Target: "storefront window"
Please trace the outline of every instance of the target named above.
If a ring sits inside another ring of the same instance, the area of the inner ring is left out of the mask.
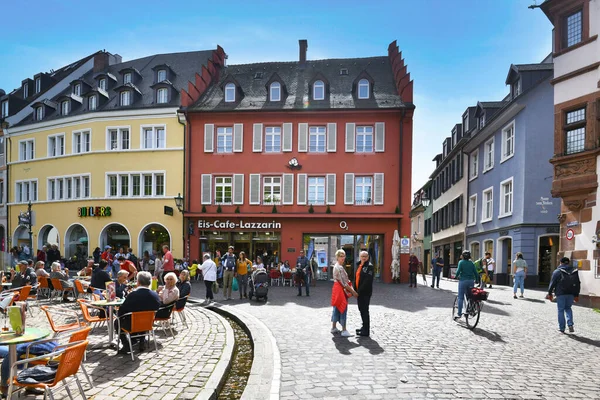
[[[280,258],[281,237],[279,232],[238,232],[208,231],[200,231],[200,249],[202,253],[209,252],[214,256],[218,249],[223,256],[227,251],[230,245],[234,245],[234,253],[238,256],[241,251],[245,252],[247,258],[255,262],[257,257],[260,256],[264,265],[268,268],[276,266],[278,262],[283,261]]]

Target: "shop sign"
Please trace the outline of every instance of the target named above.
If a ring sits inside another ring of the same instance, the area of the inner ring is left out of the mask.
[[[296,248],[287,248],[287,252],[290,253],[294,253],[296,252]]]
[[[198,220],[198,229],[217,229],[222,230],[245,229],[252,229],[259,230],[263,229],[267,230],[280,229],[282,228],[282,224],[273,220],[272,222],[245,222],[242,220],[236,222],[228,220],[224,221],[220,220],[209,221],[203,220]]]
[[[571,221],[573,222],[569,222],[565,225],[568,227],[575,227],[579,225],[579,221]]]
[[[99,206],[97,207],[78,207],[78,217],[111,217],[111,207],[106,206]]]
[[[18,217],[19,223],[25,225],[29,225],[30,219],[29,212],[20,212]]]

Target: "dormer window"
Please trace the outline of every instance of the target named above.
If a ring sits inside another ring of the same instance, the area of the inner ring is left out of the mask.
[[[131,92],[129,91],[122,91],[120,94],[120,105],[123,106],[129,106],[131,103]]]
[[[225,85],[225,102],[235,102],[235,93],[236,89],[235,84],[231,83],[229,83]]]
[[[105,78],[101,78],[99,81],[98,87],[103,90],[106,91],[107,85],[107,79]]]
[[[270,101],[280,101],[281,99],[281,84],[278,82],[273,82],[270,86],[270,91],[269,95],[270,97]]]
[[[522,80],[518,79],[511,85],[511,89],[513,96],[513,98],[519,95],[521,91],[521,81]]]
[[[318,80],[314,82],[313,87],[313,100],[324,100],[325,98],[325,85],[323,81],[322,80]]]
[[[76,96],[81,96],[81,85],[82,84],[78,83],[73,86],[73,94],[78,95]]]
[[[161,82],[166,80],[167,78],[167,71],[163,69],[157,71],[157,82]]]
[[[163,104],[168,102],[168,89],[166,88],[161,88],[157,90],[157,103],[159,104]]]
[[[25,82],[25,84],[23,84],[23,97],[26,98],[29,96],[28,90],[28,86]]]
[[[97,99],[98,99],[96,95],[95,95],[88,97],[88,110],[93,111],[97,109]]]
[[[35,108],[35,120],[37,121],[41,121],[43,118],[43,107],[41,106]]]
[[[479,128],[482,129],[484,128],[485,124],[485,113],[481,115],[479,119]]]
[[[8,117],[9,108],[8,105],[9,105],[8,100],[6,100],[2,102],[1,107],[1,117],[4,118]]]
[[[132,75],[131,72],[128,72],[123,75],[123,80],[124,84],[131,83],[132,79]]]
[[[463,117],[463,128],[464,132],[468,132],[469,128],[468,119],[468,114]]]
[[[366,79],[361,79],[358,83],[358,98],[361,99],[368,99],[370,96],[370,85],[368,80]]]
[[[61,103],[61,115],[65,116],[68,115],[69,111],[69,102],[70,101],[66,100],[62,102]]]
[[[35,81],[35,92],[36,94],[41,92],[41,78],[37,77]]]

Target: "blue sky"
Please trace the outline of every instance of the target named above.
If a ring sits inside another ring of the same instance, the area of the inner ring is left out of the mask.
[[[414,82],[416,111],[414,122],[412,192],[425,183],[433,169],[432,157],[441,152],[443,140],[460,120],[463,110],[479,101],[499,100],[508,92],[504,83],[510,64],[540,62],[551,50],[551,25],[540,9],[532,10],[526,8],[535,0],[456,0],[336,1],[330,0],[294,2],[290,1],[240,1],[212,2],[179,0],[174,2],[148,0],[91,2],[76,0],[35,0],[27,2],[6,1],[2,8],[2,39],[0,43],[0,88],[9,91],[19,86],[22,80],[39,72],[58,68],[101,49],[122,55],[123,61],[157,53],[200,50],[221,45],[229,56],[228,64],[252,62],[297,60],[299,39],[308,39],[308,59],[359,57],[386,55],[388,43],[397,40]]]

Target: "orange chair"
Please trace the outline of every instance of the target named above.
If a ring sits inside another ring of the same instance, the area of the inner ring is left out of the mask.
[[[94,306],[88,303],[88,301],[84,299],[77,299],[82,312],[83,319],[87,324],[92,325],[95,323],[100,325],[108,321],[108,319],[106,316],[106,312],[103,308]],[[106,317],[102,317],[95,315],[90,314],[90,308],[95,310],[104,311]]]
[[[173,311],[172,315],[172,319],[174,319],[176,314],[175,313],[180,317],[181,321],[185,326],[187,329],[188,327],[185,314],[185,306],[187,302],[189,295],[189,294],[176,301],[174,310]]]
[[[275,269],[271,270],[270,272],[271,286],[274,286],[275,282],[279,287],[279,285],[281,281],[281,272]]]
[[[77,384],[80,393],[83,399],[86,399],[81,383],[77,377],[77,373],[82,363],[87,346],[89,342],[86,340],[57,346],[53,352],[42,356],[17,361],[11,366],[11,370],[7,398],[12,398],[13,389],[27,388],[42,389],[45,391],[45,396],[53,400],[52,390],[58,383],[63,382],[68,395],[71,399],[72,397],[66,381],[67,378],[73,377]],[[17,370],[20,365],[24,365],[25,367],[29,364],[41,359],[48,359],[54,362],[59,355],[60,357],[55,376],[52,382],[48,383],[20,383],[17,379]]]
[[[164,333],[165,333],[165,337],[167,336],[166,329],[169,329],[173,337],[175,336],[172,327],[171,320],[173,312],[176,306],[176,302],[165,305],[157,310],[154,321],[160,324]]]
[[[80,321],[78,313],[74,310],[67,309],[54,306],[44,306],[39,307],[44,311],[46,315],[51,328],[55,333],[63,332],[86,326],[85,322]],[[67,316],[76,319],[76,322],[68,322],[61,325],[56,322],[57,316]]]
[[[139,337],[144,338],[151,335],[155,345],[155,350],[157,354],[159,354],[153,326],[154,325],[155,313],[154,311],[140,311],[123,314],[117,318],[118,329],[117,332],[118,339],[117,344],[117,349],[119,348],[120,338],[120,333],[124,333],[128,340],[132,361],[134,360],[131,338]],[[130,328],[126,328],[122,326],[123,321],[125,317],[130,318]]]
[[[51,295],[51,290],[49,284],[48,278],[43,276],[39,276],[38,279],[38,283],[39,283],[37,292],[38,300],[39,303],[40,297],[41,295],[47,296],[49,299]]]

